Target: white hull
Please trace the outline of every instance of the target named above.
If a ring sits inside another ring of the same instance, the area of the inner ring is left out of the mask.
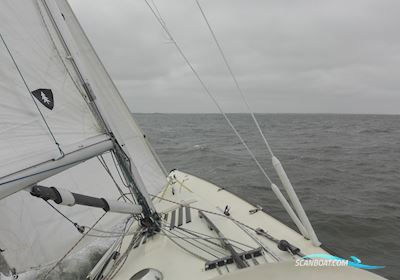
[[[232,194],[210,183],[190,175],[177,171],[173,171],[176,178],[159,196],[164,199],[154,198],[154,204],[162,219],[164,227],[160,233],[147,238],[139,238],[125,259],[113,273],[105,279],[124,280],[129,279],[142,269],[153,268],[161,272],[164,279],[169,280],[190,279],[194,280],[201,279],[288,279],[292,278],[301,279],[384,279],[376,275],[363,270],[347,267],[301,267],[295,266],[295,259],[301,258],[279,250],[276,243],[247,229],[239,223],[245,224],[252,228],[262,228],[271,236],[280,240],[284,239],[299,248],[303,254],[328,253],[319,247],[313,246],[311,242],[295,231],[260,210],[253,215],[248,212],[256,207]],[[220,247],[220,240],[215,230],[211,230],[205,218],[200,218],[197,209],[203,209],[205,215],[221,232],[239,254],[257,248],[263,247],[272,253],[262,250],[262,256],[248,258],[244,262],[248,267],[241,269],[233,262],[206,270],[206,259],[211,263],[218,259],[223,260],[223,256],[231,256],[230,252]],[[128,250],[134,235],[127,235],[123,240],[121,250],[121,257]],[[222,213],[227,204],[231,207],[229,219]],[[135,222],[131,227],[130,232],[136,232],[139,225]],[[208,240],[195,238],[197,236],[207,236]],[[180,205],[190,205],[190,210]],[[206,212],[218,212],[221,216]]]

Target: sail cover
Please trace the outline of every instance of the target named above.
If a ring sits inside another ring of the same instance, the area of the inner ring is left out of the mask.
[[[0,42],[0,94],[0,177],[28,168],[47,160],[60,158],[63,151],[71,151],[82,146],[86,142],[105,133],[104,126],[100,125],[88,104],[89,97],[82,84],[81,73],[92,89],[96,103],[106,124],[131,160],[134,178],[141,187],[151,193],[158,193],[166,182],[165,176],[147,143],[142,132],[133,119],[129,110],[90,44],[67,2],[63,0],[0,0],[0,32],[6,43]],[[34,198],[28,192],[22,191],[0,200],[0,249],[5,250],[1,254],[10,266],[21,272],[56,262],[82,236],[69,222],[40,199]],[[115,187],[114,182],[99,163],[98,159],[94,158],[39,183],[45,186],[53,186],[88,195],[116,199],[120,196]],[[57,207],[68,217],[79,224],[89,226],[101,216],[102,210],[80,206],[68,207]],[[95,228],[109,230],[112,225],[127,216],[108,214]],[[60,38],[60,30],[67,33],[71,49],[72,57],[68,54]],[[75,60],[79,62],[82,72],[78,73],[72,64]],[[54,17],[59,25],[60,29],[55,28]],[[108,158],[107,162],[111,165],[115,162]],[[122,180],[117,180],[118,185],[122,185]],[[86,238],[81,247],[88,243]],[[118,177],[114,169],[114,179]]]

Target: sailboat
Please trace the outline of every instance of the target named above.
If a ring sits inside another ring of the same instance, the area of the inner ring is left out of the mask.
[[[0,109],[0,260],[3,264],[2,276],[17,279],[30,274],[35,279],[59,279],[56,273],[66,259],[77,254],[101,237],[111,237],[112,241],[105,252],[87,276],[90,280],[111,279],[117,280],[206,279],[384,279],[378,275],[350,266],[298,266],[297,262],[328,255],[334,257],[320,242],[278,158],[273,155],[272,163],[292,204],[287,201],[277,185],[271,182],[272,189],[298,228],[298,232],[275,219],[258,207],[209,182],[178,170],[166,171],[136,122],[89,41],[66,0],[5,0],[0,2],[0,90],[1,94]]]

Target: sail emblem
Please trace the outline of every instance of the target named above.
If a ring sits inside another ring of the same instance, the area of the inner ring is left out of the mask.
[[[41,104],[42,104],[47,108],[51,110],[54,108],[54,101],[53,94],[51,89],[37,89],[31,92],[34,97],[38,100],[39,100]]]

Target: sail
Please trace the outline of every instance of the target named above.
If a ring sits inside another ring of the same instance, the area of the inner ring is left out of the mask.
[[[134,170],[132,170],[136,182],[144,186],[150,194],[157,194],[166,183],[166,175],[149,147],[144,135],[134,120],[131,113],[122,98],[118,90],[102,64],[69,5],[66,0],[57,0],[58,7],[79,52],[79,58],[85,66],[89,69],[88,73],[90,84],[96,96],[96,102],[108,124],[118,140],[132,161]]]
[[[0,2],[0,32],[4,41],[0,41],[0,94],[0,178],[7,175],[51,159],[56,159],[62,157],[63,153],[77,149],[88,139],[92,138],[104,133],[91,113],[80,87],[65,65],[66,61],[50,34],[50,31],[35,1],[17,1],[7,0]]]
[[[34,0],[24,1],[7,0],[0,2],[0,33],[2,38],[0,45],[0,179],[7,178],[13,174],[36,167],[44,163],[56,164],[63,161],[71,153],[99,141],[103,141],[108,137],[102,137],[105,132],[94,116],[88,104],[86,96],[77,76],[74,72],[50,22],[39,2]],[[5,251],[0,253],[9,266],[19,271],[23,271],[53,262],[62,257],[71,246],[82,236],[75,227],[42,200],[33,197],[27,192],[21,191],[12,195],[13,191],[7,191],[8,197],[0,200],[0,248]],[[117,199],[120,194],[116,190],[115,185],[96,158],[88,161],[41,182],[44,186],[55,186],[88,195]],[[67,216],[81,225],[92,225],[105,211],[77,206],[72,208],[59,209]],[[109,223],[119,221],[111,214],[107,214],[98,227],[110,228]],[[0,185],[0,192],[4,190],[4,185]],[[87,240],[80,245],[87,245]],[[119,215],[121,220],[125,215]]]
[[[5,251],[1,253],[10,268],[15,268],[17,272],[28,271],[41,268],[49,264],[53,264],[65,255],[68,250],[82,237],[81,233],[66,219],[49,206],[44,200],[31,196],[29,192],[21,191],[10,196],[0,201],[0,249]],[[116,188],[112,179],[106,172],[97,158],[94,158],[40,182],[44,186],[53,186],[86,195],[113,199],[117,199],[120,195]],[[55,207],[75,223],[86,227],[86,231],[103,215],[104,211],[100,209],[76,205],[72,207],[57,205],[53,203]],[[99,231],[116,231],[112,226],[127,218],[127,215],[107,213],[96,226],[96,230],[91,232],[94,235],[109,235]],[[119,177],[109,153],[103,156],[107,163],[116,182],[123,188],[123,184]],[[83,239],[72,253],[77,252],[92,242],[95,237],[88,236]],[[89,260],[79,260],[84,262]]]
[[[81,149],[94,144],[95,140],[108,138],[112,133],[129,158],[134,179],[143,193],[158,193],[166,182],[165,175],[149,147],[143,134],[133,119],[130,112],[87,39],[67,2],[63,0],[57,1],[33,0],[0,0],[0,32],[3,39],[0,43],[0,92],[2,97],[0,101],[0,194],[2,189],[1,180],[42,165],[60,162],[74,152],[79,154]],[[28,192],[20,191],[0,198],[0,253],[9,266],[20,272],[55,263],[83,236],[68,220],[42,200],[31,196]],[[110,176],[96,158],[88,159],[84,162],[48,178],[38,183],[44,186],[62,188],[85,195],[115,199],[121,197],[114,184],[123,185],[113,160],[108,153],[105,157],[108,166],[114,166]],[[79,206],[69,207],[55,205],[65,216],[80,225],[90,226],[103,214],[102,210]],[[96,230],[108,230],[127,216],[107,213],[97,226]],[[90,236],[78,245],[74,251],[86,246],[91,241]]]

